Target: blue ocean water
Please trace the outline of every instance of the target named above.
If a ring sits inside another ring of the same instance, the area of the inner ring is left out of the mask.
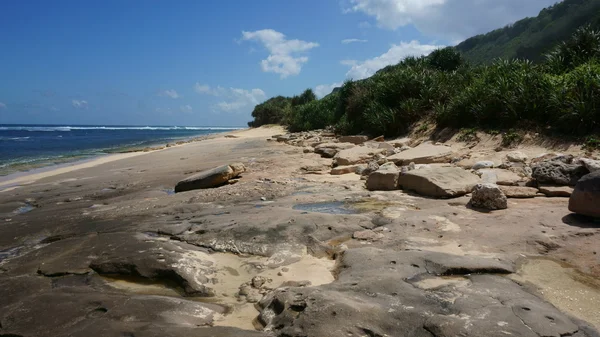
[[[0,124],[0,175],[4,175],[19,171],[23,171],[44,166],[69,162],[109,153],[123,152],[127,150],[140,149],[150,146],[188,139],[209,134],[234,130],[239,128],[213,127],[144,126],[106,126],[84,125],[71,126],[63,125],[10,125]]]

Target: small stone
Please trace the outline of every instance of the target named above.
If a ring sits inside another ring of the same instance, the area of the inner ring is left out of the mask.
[[[261,276],[255,276],[254,278],[253,276],[251,283],[252,287],[258,289],[260,288],[266,283],[267,279]]]
[[[265,197],[261,197],[260,199],[261,201],[265,201],[268,199]]]
[[[493,168],[494,166],[494,162],[490,161],[480,161],[476,163],[475,163],[472,168],[474,170],[484,169],[489,168]]]
[[[288,267],[284,267],[280,270],[283,272],[288,272],[289,270],[289,268]]]
[[[497,210],[504,209],[508,208],[507,198],[500,188],[495,184],[485,183],[483,184],[477,184],[473,190],[471,200],[471,205],[474,207],[492,210]]]
[[[528,156],[523,153],[523,152],[518,151],[514,151],[509,153],[506,155],[506,160],[510,162],[519,163],[524,163],[528,160]]]

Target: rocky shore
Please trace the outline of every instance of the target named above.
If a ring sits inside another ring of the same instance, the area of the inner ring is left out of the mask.
[[[0,186],[0,336],[508,336],[600,336],[600,224],[598,220],[598,159],[577,146],[547,146],[533,140],[516,148],[501,148],[493,136],[481,136],[477,142],[465,143],[453,137],[441,143],[416,135],[394,140],[361,136],[339,137],[327,131],[288,134],[276,126],[241,131],[57,174]]]

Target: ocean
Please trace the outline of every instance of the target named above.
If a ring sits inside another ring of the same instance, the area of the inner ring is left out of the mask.
[[[41,167],[71,162],[106,154],[132,151],[183,140],[187,140],[204,135],[235,130],[240,128],[215,127],[163,126],[113,126],[79,125],[75,126],[61,125],[12,125],[0,124],[0,176]]]

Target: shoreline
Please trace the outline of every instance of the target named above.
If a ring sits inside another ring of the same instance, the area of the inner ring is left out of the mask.
[[[484,317],[476,319],[481,304],[495,303],[494,316],[511,318],[509,331],[504,323],[491,326],[522,336],[532,330],[515,316],[514,305],[530,304],[531,314],[552,317],[558,322],[571,322],[569,317],[578,317],[572,329],[600,327],[600,317],[593,312],[600,298],[600,284],[588,281],[600,274],[594,253],[598,242],[597,227],[570,216],[565,197],[510,198],[508,208],[489,214],[468,207],[470,197],[432,198],[399,190],[370,192],[355,171],[338,177],[330,172],[334,160],[306,150],[305,144],[324,140],[319,133],[300,135],[286,142],[274,141],[284,130],[279,128],[257,128],[213,135],[208,140],[162,150],[111,155],[94,160],[63,168],[70,173],[49,177],[0,195],[0,280],[0,297],[8,299],[0,309],[24,308],[1,331],[21,335],[69,335],[77,324],[97,322],[97,313],[112,312],[108,327],[125,315],[159,325],[171,332],[189,324],[206,325],[207,333],[217,336],[267,336],[260,331],[275,325],[286,311],[271,317],[272,300],[303,311],[309,321],[320,322],[307,335],[328,335],[340,319],[356,321],[361,326],[370,326],[363,311],[373,308],[381,328],[419,312],[436,312],[448,322],[464,327],[463,317],[473,317],[473,329],[490,328]],[[172,193],[177,182],[199,172],[239,161],[248,169],[233,183],[215,188]],[[496,152],[496,143],[484,137],[476,148],[451,140],[445,144],[466,161],[500,160],[515,148]],[[315,317],[324,314],[304,304],[344,313],[325,323]],[[34,329],[49,320],[68,322],[45,334]],[[531,159],[549,150],[525,145],[518,149]],[[455,306],[446,301],[450,292],[465,300]],[[496,293],[518,299],[498,304]],[[33,319],[41,323],[32,327],[15,324]],[[413,146],[414,157],[428,150]],[[474,165],[463,162],[455,167],[467,170]],[[453,270],[448,275],[436,276],[440,270]],[[365,305],[348,311],[357,300]],[[365,145],[349,148],[350,152],[365,149]],[[403,305],[389,308],[396,299]],[[56,169],[41,174],[64,173]],[[55,310],[66,305],[74,310]],[[130,328],[117,325],[116,332]],[[449,308],[455,315],[443,316]],[[352,335],[364,334],[358,327]],[[133,278],[129,270],[140,271]],[[393,335],[393,329],[380,332]],[[42,178],[25,175],[22,179]],[[100,301],[102,306],[89,306]]]
[[[125,150],[120,152],[100,154],[92,157],[82,158],[63,163],[46,165],[29,170],[23,171],[17,171],[0,177],[0,193],[13,190],[23,185],[27,185],[35,182],[41,179],[96,166],[103,164],[134,157],[141,155],[172,148],[183,146],[202,141],[215,138],[222,135],[239,133],[248,130],[248,127],[243,129],[236,129],[229,132],[220,132],[196,136],[188,139],[165,143],[158,143],[154,146],[149,146],[137,149]]]

